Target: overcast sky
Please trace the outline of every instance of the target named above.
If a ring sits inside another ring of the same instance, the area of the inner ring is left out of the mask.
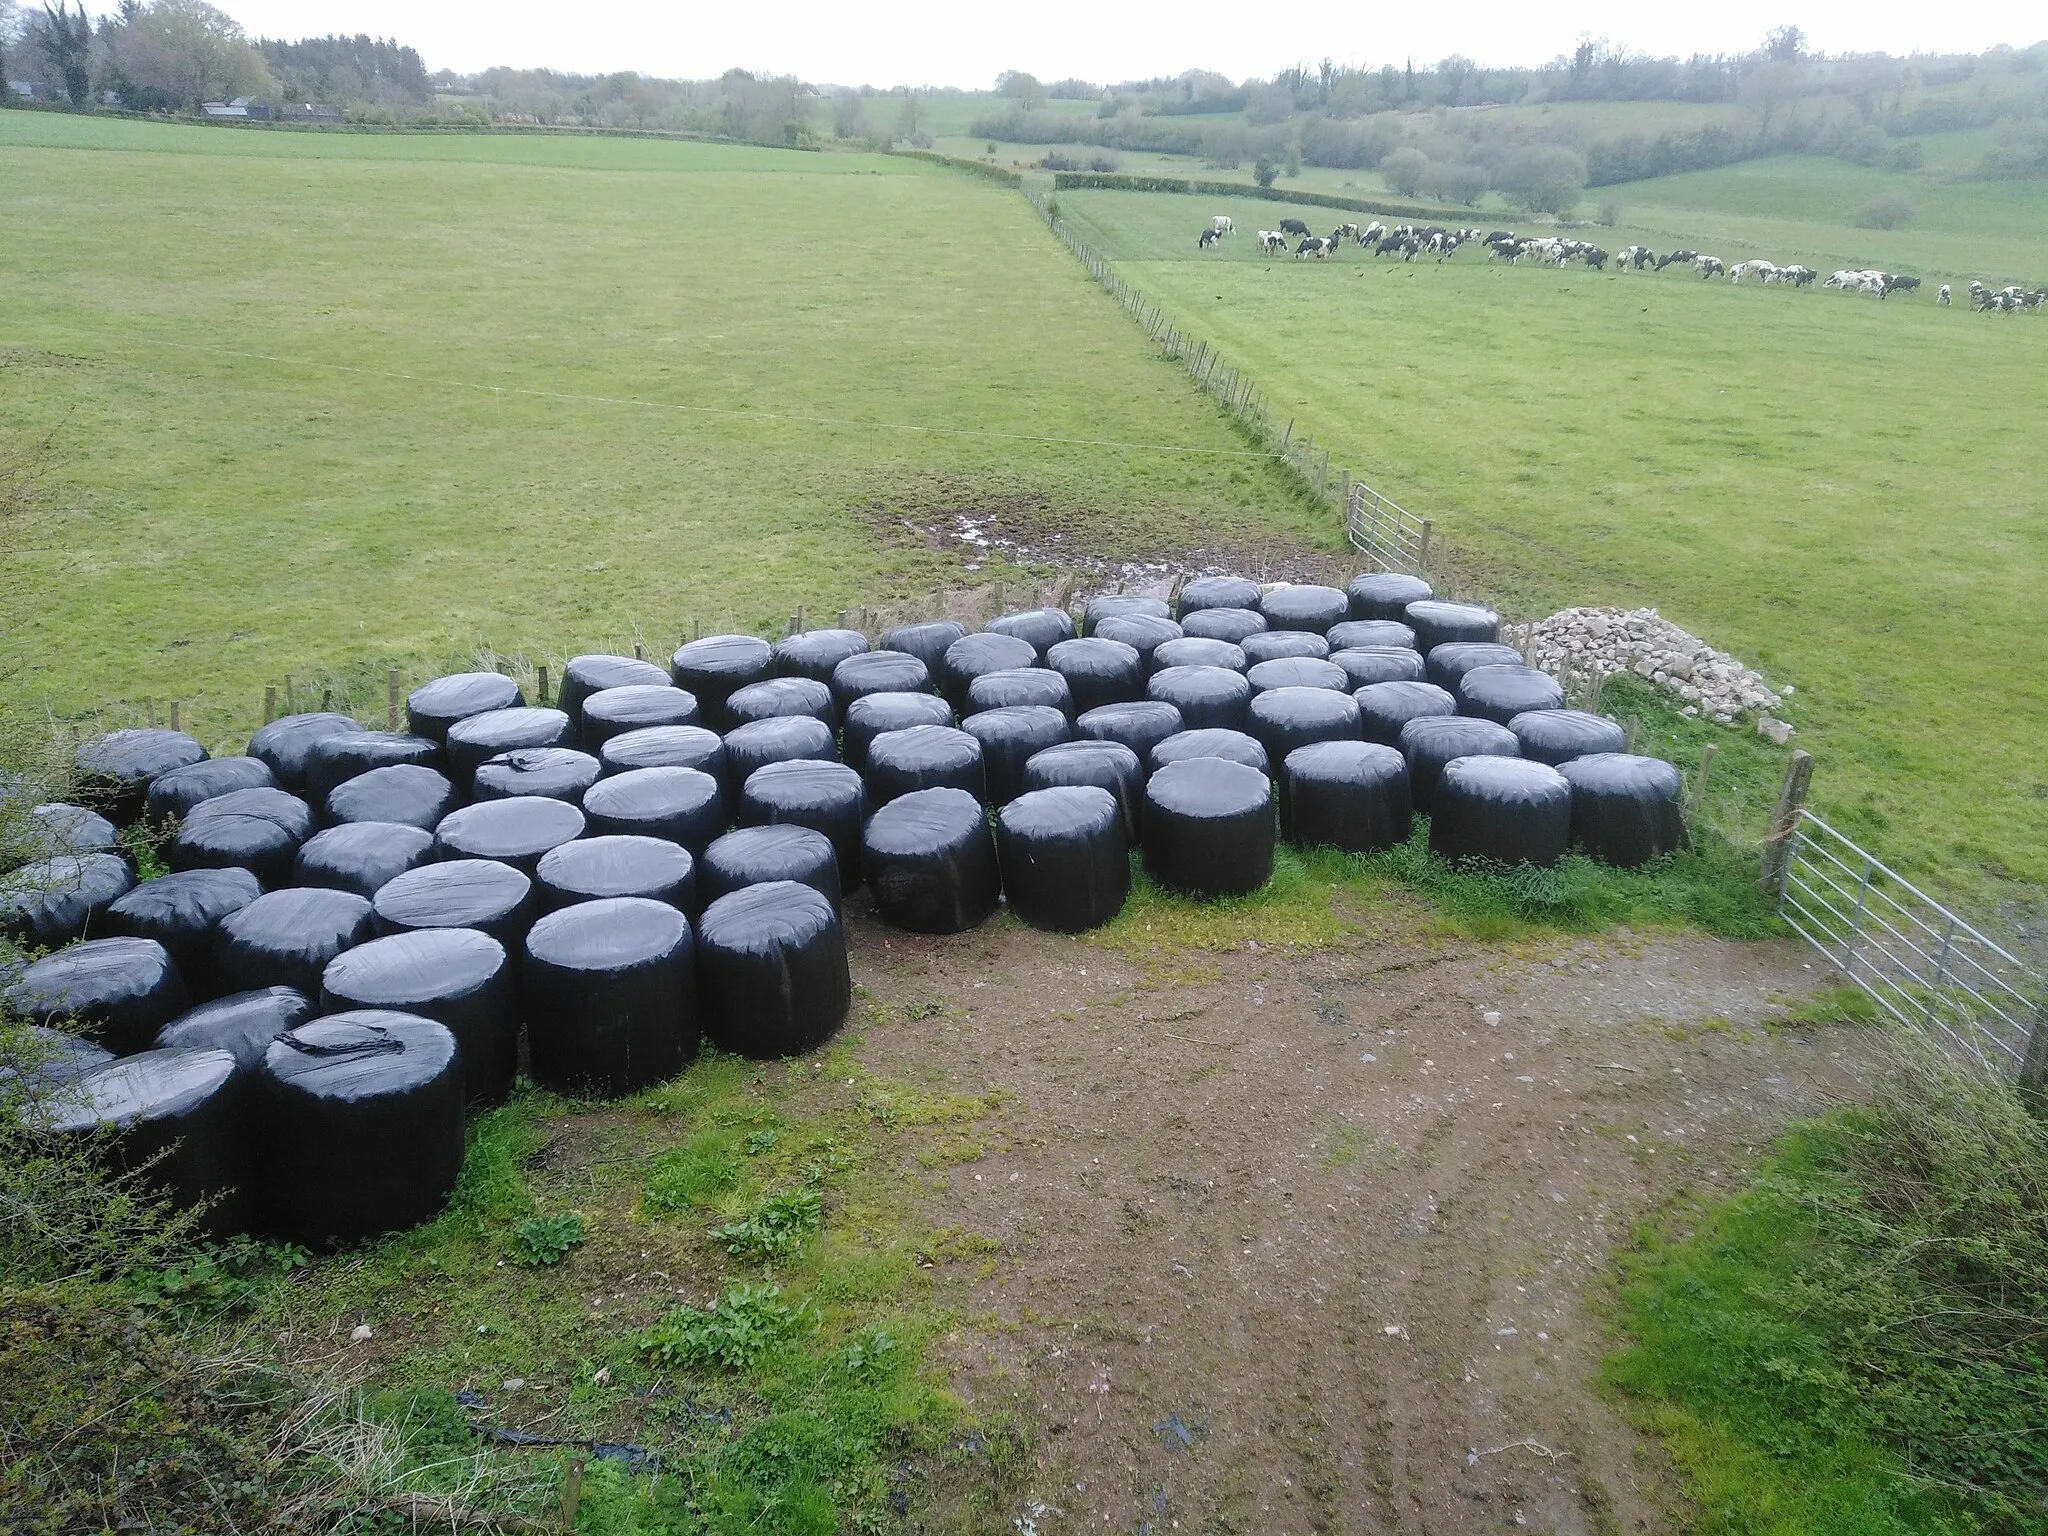
[[[986,88],[1003,68],[1025,69],[1048,81],[1073,75],[1103,83],[1207,67],[1237,79],[1328,56],[1346,63],[1424,62],[1458,51],[1490,65],[1539,63],[1570,49],[1582,32],[1655,55],[1747,50],[1775,25],[1794,21],[1821,51],[1953,52],[2031,43],[2048,32],[2038,0],[1975,0],[1960,11],[1893,0],[1716,0],[1704,6],[1665,0],[1588,0],[1563,8],[1522,0],[1466,0],[1457,4],[1363,4],[1356,0],[1296,0],[1277,6],[1218,0],[1036,0],[1023,6],[961,0],[774,0],[749,4],[677,4],[669,0],[604,0],[594,10],[537,0],[220,0],[253,34],[292,38],[334,32],[392,36],[419,49],[430,67],[471,71],[492,65],[545,66],[585,73],[630,70],[671,77],[705,77],[736,66],[824,83],[923,84]]]

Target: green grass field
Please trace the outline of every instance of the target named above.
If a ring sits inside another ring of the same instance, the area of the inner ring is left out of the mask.
[[[1375,262],[1353,251],[1331,264],[1264,260],[1241,238],[1222,257],[1197,254],[1193,236],[1211,212],[1231,212],[1241,231],[1271,225],[1285,210],[1277,204],[1074,191],[1060,201],[1076,228],[1185,328],[1211,339],[1269,395],[1272,409],[1405,506],[1430,517],[1487,588],[1527,611],[1577,603],[1648,604],[1799,690],[1785,710],[1820,759],[1814,794],[1824,812],[1909,867],[1959,888],[2007,877],[2048,881],[2048,825],[2040,764],[2048,742],[2048,685],[2013,657],[2013,637],[2034,627],[2048,540],[2038,509],[2048,450],[2027,401],[2037,395],[2043,334],[2036,317],[1988,318],[1918,300],[1860,301],[1834,293],[1706,283],[1690,276],[1503,267],[1470,251],[1444,264]],[[1638,233],[1626,225],[1600,234],[1616,248]],[[1807,254],[1781,230],[1780,260]],[[1302,210],[1322,229],[1329,210]]]

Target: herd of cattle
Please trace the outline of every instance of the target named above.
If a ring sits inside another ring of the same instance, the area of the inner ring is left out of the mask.
[[[1441,262],[1468,242],[1482,243],[1494,258],[1515,264],[1526,260],[1561,267],[1578,260],[1591,270],[1603,271],[1611,260],[1620,271],[1662,270],[1674,264],[1693,268],[1703,280],[1724,276],[1737,285],[1746,280],[1804,288],[1820,279],[1816,269],[1755,259],[1728,264],[1719,257],[1690,250],[1659,252],[1633,243],[1614,255],[1592,243],[1564,237],[1523,237],[1505,229],[1491,232],[1460,228],[1342,224],[1325,237],[1311,234],[1305,221],[1291,217],[1280,220],[1277,229],[1257,231],[1258,247],[1267,256],[1287,255],[1291,245],[1295,259],[1329,259],[1349,241],[1376,256],[1397,255],[1410,263],[1419,255],[1433,255]],[[1884,298],[1893,292],[1912,292],[1922,286],[1920,277],[1870,270],[1837,270],[1820,286]],[[2048,290],[2030,291],[2016,285],[1995,291],[1974,280],[1968,289],[1971,308],[1989,313],[2040,309],[2048,299]],[[1198,237],[1198,249],[1213,250],[1235,231],[1232,218],[1217,214]],[[1936,304],[1951,304],[1951,288],[1944,283],[1937,289]]]

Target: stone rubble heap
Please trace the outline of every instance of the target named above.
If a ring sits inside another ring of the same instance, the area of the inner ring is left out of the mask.
[[[1760,674],[1661,617],[1655,609],[1622,610],[1613,608],[1571,607],[1533,624],[1535,666],[1554,675],[1611,677],[1627,670],[1670,691],[1684,701],[1681,713],[1690,716],[1704,715],[1721,725],[1734,726],[1745,712],[1757,713],[1759,733],[1777,739],[1791,730],[1768,715],[1781,699]],[[1781,695],[1788,698],[1794,690],[1787,685]],[[1516,633],[1514,643],[1524,643],[1524,634]]]

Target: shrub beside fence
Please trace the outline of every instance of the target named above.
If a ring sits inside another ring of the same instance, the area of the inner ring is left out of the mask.
[[[996,182],[1014,188],[1022,187],[1022,173],[985,162],[920,150],[893,150],[893,154],[903,158],[921,160]]]
[[[1276,202],[1317,206],[1403,218],[1452,218],[1470,211],[1429,205],[1343,197],[1338,195],[1214,180],[1141,175],[1130,173],[1060,172],[1054,174],[1055,190],[1094,189],[1209,196],[1243,197]]]

